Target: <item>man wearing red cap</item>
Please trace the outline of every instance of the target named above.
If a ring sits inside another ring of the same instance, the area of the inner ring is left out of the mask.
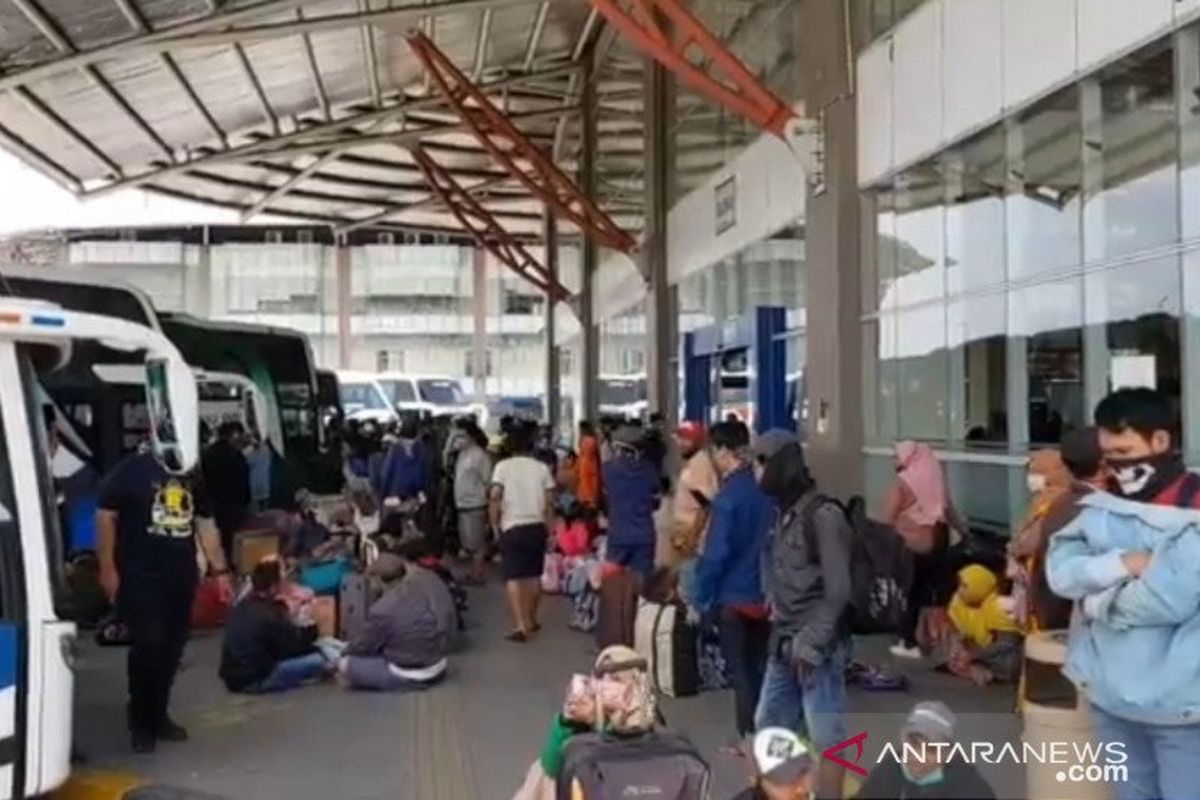
[[[674,495],[672,513],[673,523],[672,544],[675,557],[682,562],[692,562],[702,552],[711,502],[719,487],[719,480],[711,457],[704,447],[706,436],[703,426],[699,422],[683,421],[675,432],[675,440],[684,463]]]

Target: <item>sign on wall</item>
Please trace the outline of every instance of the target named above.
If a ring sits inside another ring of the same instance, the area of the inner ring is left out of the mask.
[[[737,189],[736,174],[716,185],[714,190],[715,202],[715,209],[716,235],[719,236],[737,225]]]

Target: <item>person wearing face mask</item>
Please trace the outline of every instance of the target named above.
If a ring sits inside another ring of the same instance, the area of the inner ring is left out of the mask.
[[[1048,587],[1045,574],[1046,553],[1051,536],[1072,521],[1079,512],[1079,500],[1094,492],[1106,490],[1108,483],[1108,475],[1104,466],[1096,428],[1089,427],[1069,432],[1063,437],[1059,452],[1062,464],[1069,474],[1070,482],[1062,492],[1054,491],[1044,508],[1035,500],[1031,508],[1038,512],[1033,525],[1027,524],[1013,542],[1009,553],[1022,564],[1026,580],[1024,601],[1025,619],[1031,631],[1065,629],[1069,623],[1072,604],[1052,592]]]
[[[885,758],[872,770],[857,796],[861,800],[991,800],[996,794],[975,767],[965,759],[949,757],[955,738],[956,715],[943,702],[925,701],[916,704],[908,716],[902,731],[902,742],[892,746],[899,758]]]
[[[1200,477],[1187,471],[1174,438],[1176,419],[1170,400],[1161,392],[1144,387],[1121,389],[1104,398],[1096,408],[1094,418],[1098,431],[1100,447],[1111,478],[1111,491],[1129,500],[1175,507],[1200,509]]]
[[[1058,450],[1039,450],[1031,454],[1027,467],[1027,485],[1031,500],[1026,518],[1010,540],[1009,547],[1008,577],[1013,580],[1012,599],[1012,612],[1016,622],[1032,632],[1058,627],[1038,618],[1030,602],[1035,575],[1042,569],[1042,561],[1037,557],[1040,550],[1044,556],[1045,518],[1058,500],[1069,492],[1073,480]]]

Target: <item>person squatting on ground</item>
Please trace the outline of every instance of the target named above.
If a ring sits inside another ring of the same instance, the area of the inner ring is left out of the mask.
[[[949,756],[950,746],[956,741],[955,732],[957,718],[944,703],[937,701],[918,702],[908,716],[901,734],[901,741],[892,747],[899,758],[885,758],[873,768],[857,796],[858,800],[895,800],[900,797],[909,800],[992,800],[996,795],[977,769],[964,758]]]
[[[492,477],[492,462],[487,450],[487,436],[473,421],[466,421],[459,434],[451,440],[456,450],[453,490],[460,544],[472,560],[467,582],[476,585],[482,585],[485,578],[485,569],[489,544],[488,513],[488,492]]]
[[[747,459],[750,432],[739,422],[723,422],[712,427],[709,438],[709,447],[722,483],[712,503],[712,515],[705,550],[697,565],[695,579],[695,599],[700,612],[717,614],[721,646],[734,689],[736,730],[740,741],[755,731],[754,716],[767,663],[770,624],[762,590],[761,569],[763,545],[775,513],[770,499],[760,490]]]
[[[632,426],[622,426],[614,435],[615,456],[603,466],[603,491],[608,522],[607,561],[634,571],[645,581],[653,571],[656,545],[656,530],[654,515],[661,499],[661,475],[643,452],[644,438],[642,429]]]
[[[780,727],[805,733],[819,752],[846,739],[844,718],[847,708],[845,673],[849,657],[851,633],[846,614],[852,598],[850,559],[851,532],[841,508],[821,495],[805,463],[802,447],[793,433],[771,430],[757,438],[753,448],[754,464],[763,492],[774,500],[780,512],[766,542],[763,577],[771,614],[771,633],[768,662],[755,717],[756,728]],[[822,796],[840,797],[843,771],[837,763],[823,759],[817,769]]]
[[[251,573],[251,592],[233,608],[225,627],[219,676],[231,692],[249,694],[284,692],[332,674],[332,663],[317,647],[318,632],[315,625],[300,626],[294,622],[287,606],[279,598],[282,582],[282,569],[279,560],[261,561]]]
[[[369,608],[365,630],[349,643],[339,664],[339,677],[349,689],[382,691],[420,689],[438,683],[448,670],[448,656],[454,644],[458,629],[455,602],[444,582],[433,572],[420,566],[418,562],[426,549],[421,541],[410,541],[401,545],[397,553],[383,553],[371,568],[372,575],[382,581],[386,588],[382,596]]]
[[[532,457],[534,431],[531,426],[518,425],[507,435],[508,449],[512,455],[497,464],[493,472],[489,501],[489,519],[494,530],[498,531],[498,543],[513,627],[507,638],[515,642],[523,642],[539,630],[538,613],[541,595],[541,581],[549,532],[552,527],[554,482],[550,469],[542,462]]]
[[[128,657],[128,723],[135,752],[152,752],[157,741],[186,741],[188,733],[171,719],[168,712],[171,691],[189,634],[191,611],[198,579],[196,544],[198,539],[211,573],[216,576],[226,597],[233,597],[227,562],[199,474],[172,475],[151,452],[132,455],[117,465],[100,487],[96,522],[101,583],[128,627],[131,642]]]

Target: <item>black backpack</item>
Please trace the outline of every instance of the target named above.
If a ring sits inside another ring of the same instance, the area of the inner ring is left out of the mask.
[[[911,586],[913,570],[912,555],[894,528],[867,518],[865,500],[857,494],[846,505],[833,498],[820,496],[808,505],[805,515],[805,537],[814,559],[818,551],[812,537],[812,518],[817,509],[827,504],[835,505],[844,517],[851,534],[851,550],[850,565],[852,594],[850,607],[847,612],[853,633],[860,635],[899,632],[907,610],[907,596]]]

